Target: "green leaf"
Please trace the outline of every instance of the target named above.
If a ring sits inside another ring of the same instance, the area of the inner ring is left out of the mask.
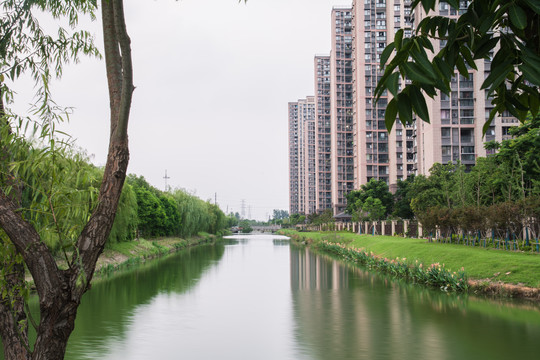
[[[491,125],[492,122],[497,113],[498,113],[499,105],[498,105],[490,111],[490,115],[488,120],[486,120],[485,124],[484,124],[482,132],[484,136]]]
[[[380,62],[380,67],[383,69],[386,64],[387,61],[394,50],[395,49],[395,45],[394,43],[390,43],[383,51],[381,55]]]
[[[449,20],[448,18],[444,18],[440,23],[438,27],[438,33],[439,37],[444,38],[447,34],[449,22]]]
[[[540,14],[540,3],[536,0],[523,0],[527,5],[531,7],[537,14]]]
[[[388,104],[385,111],[385,123],[387,131],[390,133],[395,122],[397,114],[398,111],[396,98],[393,98]]]
[[[417,65],[419,65],[421,69],[425,74],[429,74],[429,75],[432,79],[436,79],[437,77],[436,71],[434,69],[432,63],[428,60],[427,53],[424,51],[411,51],[411,55]]]
[[[506,78],[508,74],[512,69],[512,65],[513,59],[507,59],[505,62],[496,67],[492,66],[490,75],[486,78],[481,87],[481,89],[485,89],[490,87],[495,88],[499,86]]]
[[[519,66],[519,68],[522,72],[527,80],[532,83],[540,86],[540,73],[537,68],[535,68],[529,65],[524,63]]]
[[[422,5],[426,13],[430,12],[429,11],[434,9],[435,4],[435,0],[423,0],[422,3]]]
[[[435,81],[429,77],[425,73],[416,63],[412,62],[408,62],[402,65],[405,71],[406,76],[411,80],[430,85],[434,85]]]
[[[430,123],[429,115],[428,110],[426,103],[425,98],[420,90],[417,86],[411,85],[408,86],[409,90],[409,97],[413,108],[418,116],[427,123]]]
[[[521,30],[525,29],[527,25],[527,14],[522,8],[515,4],[513,4],[509,9],[509,15],[511,23],[517,28]]]
[[[494,13],[492,13],[484,19],[483,20],[478,30],[481,34],[486,35],[488,35],[486,33],[493,27],[496,16],[496,14]]]
[[[465,46],[461,45],[463,46],[460,46],[460,52],[463,56],[469,65],[472,69],[477,70],[477,67],[472,56],[471,57],[471,53],[470,49]]]
[[[407,94],[402,92],[398,95],[397,100],[398,110],[399,116],[402,122],[404,122],[408,124],[412,123],[412,108],[410,100],[408,95]]]
[[[404,31],[403,29],[399,29],[396,33],[394,39],[395,48],[399,51],[401,49],[403,36],[404,35]]]
[[[475,46],[472,50],[474,54],[473,58],[478,59],[485,58],[489,53],[498,44],[499,38],[500,37],[495,37],[491,38],[487,36],[476,42]]]
[[[536,54],[530,49],[518,43],[519,46],[522,51],[522,59],[524,63],[531,65],[531,66],[536,68],[540,68],[540,57]]]
[[[394,97],[397,96],[398,89],[399,85],[398,86],[399,78],[399,73],[397,72],[393,72],[388,78],[386,84],[387,87],[390,92]]]
[[[468,78],[469,75],[468,70],[464,62],[462,57],[458,56],[456,59],[456,66],[458,70],[461,75]]]
[[[450,80],[454,74],[454,72],[452,68],[443,60],[439,57],[438,56],[433,59],[433,61],[440,73],[444,76],[445,80]]]
[[[537,115],[540,107],[540,100],[537,95],[529,94],[529,105],[531,113],[533,118],[536,118]]]

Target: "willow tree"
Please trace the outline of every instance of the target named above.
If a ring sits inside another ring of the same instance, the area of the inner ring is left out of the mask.
[[[12,165],[2,175],[2,187],[0,193],[0,225],[8,239],[4,246],[14,248],[10,258],[3,258],[0,262],[2,289],[0,300],[0,330],[6,359],[63,359],[68,339],[73,330],[77,310],[82,296],[89,288],[98,257],[103,250],[113,223],[125,177],[129,158],[127,129],[133,90],[130,42],[126,29],[122,0],[101,0],[101,10],[103,27],[104,51],[110,101],[110,139],[107,159],[96,205],[87,223],[73,244],[73,249],[65,269],[59,267],[51,251],[42,240],[35,226],[24,217],[20,204],[23,185]],[[22,73],[29,71],[40,85],[40,95],[45,99],[40,111],[48,110],[49,100],[47,82],[53,71],[59,76],[63,64],[70,60],[76,60],[79,53],[90,51],[88,33],[77,32],[68,37],[60,31],[56,40],[43,33],[31,11],[40,8],[51,13],[55,17],[68,17],[70,24],[76,24],[78,12],[93,13],[97,6],[96,0],[70,0],[64,1],[40,0],[3,1],[4,18],[1,25],[0,54],[3,58],[2,69],[3,75],[15,80]],[[25,307],[23,262],[31,273],[39,299],[40,319],[36,325],[37,337],[33,349],[28,339],[28,314]],[[2,139],[2,159],[9,162],[10,144]],[[9,89],[2,83],[3,99],[9,100]],[[13,127],[2,106],[2,121]],[[25,42],[19,42],[26,37]]]

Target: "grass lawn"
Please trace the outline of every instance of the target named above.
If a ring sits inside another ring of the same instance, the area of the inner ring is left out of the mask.
[[[446,268],[452,271],[458,271],[462,266],[471,279],[490,279],[494,281],[501,281],[512,284],[522,284],[540,289],[540,254],[523,253],[474,247],[452,244],[429,243],[424,239],[416,239],[387,236],[358,235],[346,232],[326,232],[320,233],[314,232],[304,233],[292,232],[301,236],[317,241],[323,240],[344,243],[351,247],[362,248],[384,257],[391,258],[405,258],[409,261],[413,262],[417,260],[426,266],[435,263],[444,264]]]

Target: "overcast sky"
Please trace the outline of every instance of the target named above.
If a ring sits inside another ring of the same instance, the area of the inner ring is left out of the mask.
[[[126,21],[132,44],[135,89],[129,127],[131,157],[128,172],[144,176],[155,188],[164,189],[164,174],[167,169],[169,186],[184,188],[205,200],[216,198],[223,211],[241,212],[241,201],[245,198],[247,217],[251,208],[251,218],[267,219],[274,209],[288,209],[288,160],[287,103],[314,93],[313,58],[315,54],[328,54],[330,50],[330,22],[332,6],[351,5],[352,0],[249,0],[247,5],[234,0],[125,0]],[[69,125],[62,127],[77,139],[76,143],[87,151],[96,165],[103,165],[106,158],[108,135],[108,101],[104,63],[100,60],[83,59],[81,63],[67,68],[61,81],[53,84],[54,99],[61,105],[75,107]],[[99,19],[89,27],[100,47],[103,42]],[[31,88],[17,90],[22,95]]]

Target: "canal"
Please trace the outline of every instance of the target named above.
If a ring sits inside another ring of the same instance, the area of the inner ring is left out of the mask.
[[[394,280],[291,245],[285,237],[266,235],[251,235],[229,238],[216,245],[205,245],[145,264],[96,284],[84,297],[77,318],[76,327],[68,346],[66,359],[107,359],[112,360],[151,359],[416,359],[480,359],[539,358],[540,310],[533,304],[487,300],[471,296],[448,294]]]

